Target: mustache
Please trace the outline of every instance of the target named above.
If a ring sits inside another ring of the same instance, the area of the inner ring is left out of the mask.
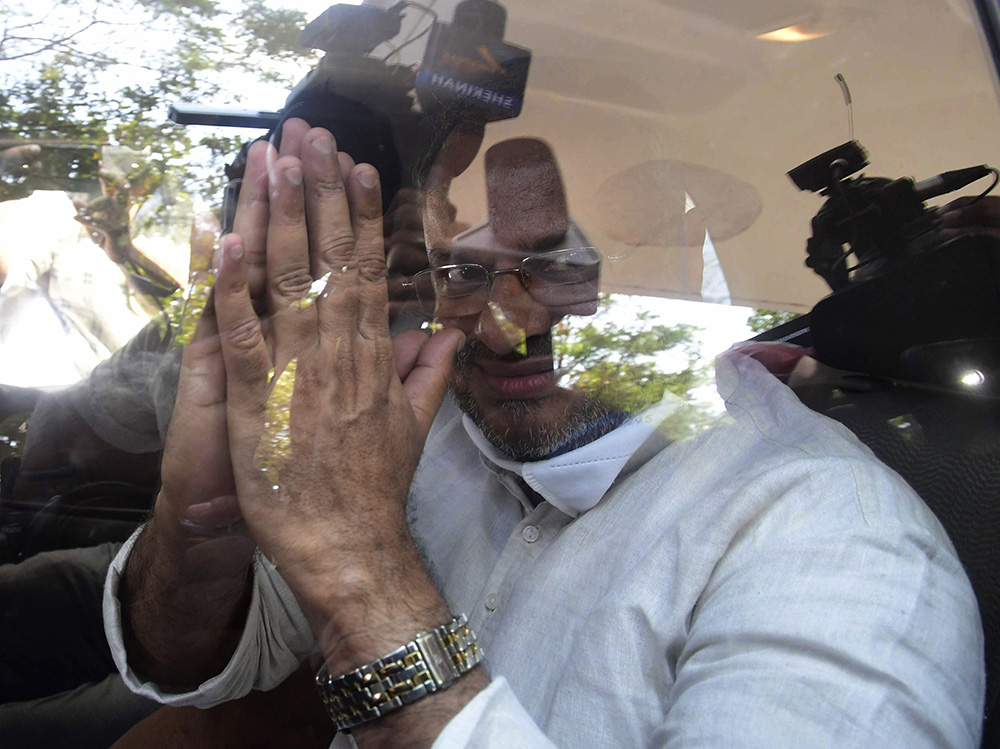
[[[525,353],[513,352],[502,354],[495,352],[480,340],[476,338],[468,338],[463,347],[457,352],[456,365],[461,368],[466,367],[477,361],[487,361],[516,362],[534,358],[553,358],[553,345],[551,331],[541,334],[525,338]]]

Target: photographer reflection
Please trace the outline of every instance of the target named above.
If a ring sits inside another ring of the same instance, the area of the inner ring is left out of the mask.
[[[162,289],[168,292],[177,286],[158,269],[160,284],[136,286],[135,273],[124,270],[123,263],[157,267],[131,245],[129,208],[138,198],[124,178],[102,168],[95,179],[78,175],[68,149],[34,144],[7,148],[0,157],[4,165],[0,212],[0,384],[25,388],[59,387],[77,382],[135,335],[151,319],[145,294]],[[96,190],[98,184],[113,194],[87,201],[72,198],[64,190]],[[51,171],[61,167],[71,171],[62,175]],[[97,148],[90,149],[96,165]],[[129,256],[119,258],[116,248]]]
[[[857,442],[812,412],[752,358],[734,353],[718,361],[718,385],[732,421],[693,440],[671,444],[655,428],[556,380],[549,331],[565,315],[594,312],[599,258],[570,219],[552,151],[534,138],[499,143],[485,155],[490,217],[484,226],[456,233],[446,205],[451,183],[475,160],[483,130],[459,127],[444,145],[426,181],[424,225],[432,266],[413,280],[417,298],[445,329],[430,338],[411,331],[390,342],[375,170],[338,153],[328,133],[290,120],[279,152],[252,149],[234,234],[226,238],[212,315],[187,349],[152,522],[126,545],[112,566],[106,591],[106,627],[117,662],[130,688],[170,705],[211,707],[278,684],[311,655],[323,655],[317,685],[336,725],[353,731],[335,745],[616,746],[654,744],[975,746],[981,717],[982,642],[973,594],[942,528],[907,486]],[[272,407],[291,409],[285,462],[275,471],[256,460]],[[148,744],[185,731],[162,723],[137,727],[120,746]],[[295,377],[291,402],[273,400],[271,385]],[[447,379],[455,396],[439,410]],[[238,737],[240,724],[214,727]]]
[[[428,259],[423,230],[424,193],[413,188],[401,188],[383,217],[390,315],[394,322],[394,329],[402,329],[405,319],[410,327],[417,326],[425,317],[414,317],[417,312],[414,305],[416,299],[411,280],[415,274],[427,268]],[[455,209],[451,206],[453,216]]]

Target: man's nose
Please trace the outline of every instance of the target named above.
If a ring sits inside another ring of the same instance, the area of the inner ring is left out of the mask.
[[[554,320],[550,310],[533,299],[522,284],[520,276],[516,270],[509,272],[494,273],[489,288],[489,302],[479,315],[474,334],[493,351],[499,354],[525,351],[527,338],[547,333],[558,320]]]

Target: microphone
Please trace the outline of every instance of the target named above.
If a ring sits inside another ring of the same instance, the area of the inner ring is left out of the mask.
[[[506,9],[494,0],[464,0],[456,7],[453,24],[438,22],[432,26],[424,58],[416,79],[416,95],[424,112],[433,113],[456,105],[476,110],[486,122],[517,117],[522,107],[531,55],[530,50],[503,41],[506,22]]]
[[[924,201],[960,189],[977,180],[990,174],[991,170],[985,165],[971,167],[942,173],[914,184],[914,189],[919,200]]]

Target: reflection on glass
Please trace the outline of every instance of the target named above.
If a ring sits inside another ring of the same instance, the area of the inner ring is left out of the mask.
[[[959,3],[888,2],[851,10],[829,2],[598,2],[579,4],[476,0],[322,7],[66,1],[47,7],[16,3],[1,11],[0,85],[0,559],[0,596],[9,603],[2,647],[30,654],[9,677],[0,667],[0,726],[57,726],[41,701],[109,679],[121,693],[88,707],[88,722],[107,730],[74,746],[108,746],[132,725],[206,729],[182,710],[139,721],[160,706],[132,694],[106,654],[100,592],[115,551],[153,507],[139,545],[112,568],[110,645],[138,679],[177,695],[216,675],[235,651],[240,680],[224,675],[192,701],[221,700],[204,722],[267,745],[327,744],[333,729],[315,694],[313,663],[271,690],[318,648],[333,671],[359,667],[464,609],[483,646],[493,691],[467,740],[487,746],[545,738],[560,746],[644,744],[669,736],[704,745],[812,745],[855,733],[871,743],[975,745],[981,724],[982,642],[975,605],[997,591],[996,564],[971,554],[963,522],[994,506],[999,316],[994,300],[1000,201],[975,182],[948,197],[931,183],[869,175],[832,76],[851,80],[859,133],[879,174],[929,176],[963,164],[1000,163],[992,68],[979,50],[975,17]],[[379,169],[384,212],[381,245],[364,269],[387,284],[354,300],[364,322],[334,340],[337,321],[318,318],[354,278],[358,198],[282,215],[275,177],[290,157],[302,160],[307,201],[330,186],[295,119],[333,131],[339,151]],[[217,316],[223,231],[240,235],[248,252],[248,324],[260,322],[272,371],[257,378],[259,401],[226,380],[238,332]],[[405,371],[426,337],[414,329],[463,331],[443,406],[425,444],[407,410],[376,420],[420,391]],[[486,680],[481,668],[433,696],[444,726]],[[36,564],[57,581],[85,572],[84,595],[71,598],[24,574]],[[821,151],[810,185],[823,196],[797,194],[787,170]],[[308,271],[286,274],[273,249],[293,236]],[[52,669],[43,658],[95,652],[92,670]],[[985,606],[987,668],[998,672],[998,642]],[[276,149],[252,169],[250,141],[263,132]],[[259,426],[243,434],[231,414],[251,405]],[[715,356],[755,333],[771,339],[719,357]],[[374,320],[389,322],[397,347],[372,332]],[[279,347],[304,319],[305,343]],[[27,604],[66,606],[42,617]],[[340,641],[364,642],[356,653],[337,651]],[[363,621],[363,637],[337,637]],[[987,709],[1000,681],[990,676]]]

